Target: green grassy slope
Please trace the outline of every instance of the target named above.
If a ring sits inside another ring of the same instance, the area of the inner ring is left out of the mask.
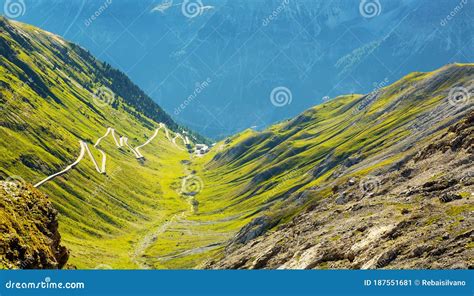
[[[144,162],[137,161],[129,149],[117,149],[109,136],[100,146],[107,154],[107,175],[98,174],[87,156],[76,168],[39,188],[49,195],[59,213],[60,229],[64,245],[71,250],[69,264],[81,268],[195,268],[212,258],[220,258],[229,241],[245,242],[288,221],[312,203],[330,197],[333,187],[353,177],[360,178],[394,166],[415,149],[416,143],[428,143],[447,126],[458,120],[472,108],[472,101],[455,105],[449,102],[449,91],[455,87],[470,87],[474,74],[474,65],[450,65],[429,73],[413,73],[393,84],[371,94],[342,96],[310,109],[293,119],[274,125],[261,132],[248,130],[220,142],[204,157],[194,157],[167,140],[163,131],[141,151],[146,158]],[[1,117],[0,128],[1,177],[18,176],[33,184],[73,163],[79,153],[79,140],[85,140],[98,160],[101,154],[91,146],[110,126],[129,138],[133,147],[144,143],[161,121],[179,130],[158,107],[145,112],[148,102],[144,94],[122,81],[123,76],[92,58],[86,52],[54,35],[24,24],[0,19],[0,51]]]
[[[100,161],[100,153],[92,147],[93,143],[106,132],[107,127],[114,127],[120,134],[128,137],[131,145],[136,147],[150,137],[158,126],[158,120],[168,122],[168,126],[175,126],[167,116],[154,120],[145,116],[130,102],[115,93],[113,98],[95,98],[95,92],[104,89],[103,78],[94,68],[98,64],[90,64],[74,51],[75,46],[54,35],[24,24],[1,19],[0,41],[2,53],[0,60],[1,105],[0,142],[2,177],[19,176],[33,185],[48,175],[60,171],[75,160],[80,151],[79,140],[84,140],[89,144],[95,157]],[[137,248],[149,230],[161,224],[172,215],[188,209],[188,203],[181,198],[177,190],[180,186],[178,178],[184,174],[180,161],[188,158],[188,154],[168,141],[162,129],[156,139],[140,150],[147,159],[142,163],[136,160],[128,149],[116,149],[111,137],[106,138],[101,146],[107,154],[107,175],[97,174],[88,156],[74,169],[39,188],[52,197],[55,208],[60,212],[60,231],[65,245],[72,250],[69,264],[82,268],[94,268],[101,263],[116,268],[135,268],[139,266]]]
[[[249,237],[231,236],[233,241],[244,242],[264,231],[284,224],[310,204],[333,196],[332,188],[352,178],[360,179],[393,167],[407,155],[416,152],[420,143],[428,143],[448,125],[459,120],[473,107],[470,100],[455,104],[450,103],[450,90],[456,87],[470,88],[474,74],[474,65],[448,65],[431,73],[414,73],[389,86],[364,96],[360,95],[342,96],[308,110],[291,120],[275,125],[262,132],[247,131],[218,143],[206,157],[193,159],[193,168],[202,180],[202,191],[195,197],[199,204],[199,212],[174,226],[175,230],[165,234],[171,241],[169,245],[180,242],[179,229],[187,229],[186,239],[191,242],[194,252],[192,256],[182,251],[157,262],[157,266],[171,267],[175,265],[192,267],[215,256],[219,257],[227,244],[226,238],[257,217],[265,217],[264,221],[256,220],[242,232]],[[214,245],[199,234],[211,231],[214,236],[221,235],[219,241],[222,245]],[[163,256],[162,249],[150,249],[150,255]]]

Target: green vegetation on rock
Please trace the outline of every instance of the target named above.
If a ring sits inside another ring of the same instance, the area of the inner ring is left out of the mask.
[[[419,208],[429,194],[432,199],[454,186],[441,168],[426,177],[418,163],[411,168],[422,174],[414,186],[434,186],[440,190],[412,192],[409,203],[402,202],[402,192],[386,186],[394,181],[388,177],[399,173],[422,150],[430,159],[436,154],[423,149],[445,133],[450,137],[462,133],[458,130],[446,131],[460,121],[472,110],[472,102],[456,105],[449,101],[449,91],[455,87],[468,87],[474,76],[474,66],[453,64],[429,73],[413,73],[394,83],[370,94],[340,96],[304,112],[295,118],[276,124],[261,132],[247,130],[216,144],[207,155],[198,157],[168,139],[162,128],[154,140],[140,150],[146,159],[137,160],[129,147],[117,148],[111,136],[106,137],[99,146],[107,155],[106,174],[98,174],[89,158],[85,157],[75,168],[38,188],[48,195],[59,214],[59,229],[63,244],[71,251],[67,267],[88,268],[196,268],[200,267],[257,268],[284,266],[291,268],[322,268],[339,267],[328,262],[347,260],[357,262],[355,268],[389,267],[396,252],[403,252],[403,246],[398,246],[391,254],[381,254],[378,262],[360,262],[353,258],[375,237],[395,229],[405,214]],[[178,125],[120,72],[96,60],[83,49],[52,34],[31,26],[1,18],[0,47],[0,99],[2,116],[0,120],[0,172],[3,178],[16,175],[33,184],[73,163],[80,153],[79,140],[87,142],[96,160],[101,158],[101,152],[92,146],[111,126],[134,147],[145,143],[162,121],[172,130],[171,134],[188,132],[190,137],[202,142],[207,141]],[[312,259],[318,252],[293,254],[299,263],[269,260],[285,250],[289,241],[272,239],[268,236],[291,235],[296,247],[301,232],[283,232],[308,213],[317,218],[304,230],[309,233],[321,223],[327,226],[316,236],[305,236],[308,247],[317,249],[317,244],[354,244],[354,253],[331,253],[320,260]],[[452,219],[451,235],[462,235],[472,227],[472,220],[465,217],[472,208],[467,202],[472,184],[457,187],[447,197],[454,205],[435,207],[436,217]],[[465,147],[455,149],[446,144],[446,150],[454,151],[448,167],[473,151]],[[373,203],[355,214],[359,202],[373,197]],[[421,210],[421,223],[439,223]],[[233,258],[252,252],[252,260],[233,262]],[[238,251],[255,243],[262,248]],[[338,217],[340,223],[327,222],[331,217]],[[352,225],[350,231],[341,229],[340,225]],[[360,228],[356,224],[366,224],[368,219],[372,225]],[[264,238],[273,244],[271,248],[262,242]]]

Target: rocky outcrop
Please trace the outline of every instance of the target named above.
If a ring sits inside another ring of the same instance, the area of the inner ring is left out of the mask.
[[[451,126],[447,131],[437,138],[437,140],[430,144],[422,150],[415,156],[414,161],[419,161],[424,159],[438,152],[445,152],[449,150],[454,151],[458,151],[462,149],[467,150],[468,153],[474,153],[474,112],[470,112],[465,119],[460,122],[456,124]]]
[[[45,195],[28,184],[25,183],[19,178],[9,180],[0,182],[0,268],[13,269],[53,269],[62,268],[67,262],[69,255],[68,250],[60,244],[61,237],[58,231],[58,213],[53,207],[51,203]]]
[[[473,243],[474,223],[472,198],[474,190],[473,173],[473,141],[474,111],[442,132],[427,143],[417,143],[395,167],[391,166],[372,175],[370,180],[357,175],[335,178],[328,184],[322,184],[311,192],[315,196],[322,196],[329,191],[329,196],[308,205],[306,210],[300,211],[287,223],[275,226],[273,232],[262,232],[261,221],[271,221],[270,216],[256,219],[242,229],[234,240],[242,244],[231,250],[219,261],[210,262],[204,267],[212,269],[341,269],[459,269],[474,268],[474,247]]]
[[[261,216],[254,219],[249,223],[242,228],[236,235],[234,239],[232,240],[230,245],[235,245],[244,244],[253,239],[261,235],[276,224],[278,222],[272,220],[270,217],[265,216]]]

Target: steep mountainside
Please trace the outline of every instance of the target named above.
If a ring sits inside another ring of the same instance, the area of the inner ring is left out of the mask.
[[[31,26],[1,19],[0,46],[0,97],[1,107],[0,132],[1,174],[7,184],[36,184],[39,190],[47,194],[57,212],[62,242],[70,252],[67,267],[90,268],[312,268],[340,267],[347,268],[436,267],[449,268],[471,266],[473,220],[472,215],[472,99],[474,66],[470,64],[453,64],[429,73],[413,73],[390,85],[366,95],[351,95],[338,97],[260,132],[248,130],[217,143],[208,154],[199,157],[189,153],[183,144],[186,131],[178,126],[120,73],[96,61],[83,50],[59,37]],[[24,204],[11,205],[8,195],[1,200],[2,220],[10,221],[10,213]],[[16,233],[22,246],[27,240],[12,222],[6,231]],[[24,214],[17,225],[29,225],[33,217]],[[8,259],[6,251],[0,257],[4,263]]]
[[[350,246],[368,239],[372,241],[363,247],[371,249],[381,233],[375,231],[379,226],[385,232],[403,222],[408,212],[413,214],[408,223],[427,230],[439,226],[433,237],[425,237],[430,248],[439,239],[438,232],[448,233],[451,240],[445,246],[447,251],[424,259],[423,266],[436,266],[431,260],[445,258],[452,252],[458,254],[451,259],[442,261],[438,267],[455,267],[454,262],[472,250],[472,244],[465,241],[473,225],[471,214],[473,208],[471,200],[472,184],[464,179],[472,180],[472,142],[467,141],[455,149],[448,157],[436,155],[410,167],[404,167],[420,149],[430,144],[436,146],[436,139],[446,133],[449,127],[463,120],[473,107],[470,97],[473,88],[474,66],[453,64],[429,73],[412,73],[394,84],[365,95],[342,96],[308,110],[293,119],[277,124],[262,132],[248,130],[220,142],[205,157],[192,159],[187,165],[194,179],[199,180],[197,194],[193,194],[194,204],[193,212],[172,221],[160,235],[157,243],[146,250],[150,264],[158,268],[189,267],[229,268],[326,267],[325,259],[312,265],[294,264],[289,258],[298,256],[297,251],[306,245],[322,251],[314,239],[306,242],[307,237],[291,227],[294,218],[309,212],[322,221],[306,224],[310,228],[319,223],[321,231],[335,243]],[[362,252],[355,265],[343,264],[336,258],[334,267],[374,267],[365,260],[379,254]],[[403,191],[411,192],[409,186],[430,186],[431,182],[449,185],[434,186],[432,195],[419,190],[404,196]],[[399,231],[401,240],[411,238],[412,232],[402,227]],[[281,252],[284,259],[266,264],[266,260],[277,256]],[[281,250],[268,250],[268,245],[286,244]],[[384,247],[397,248],[398,241],[389,241]],[[291,228],[291,237],[284,232],[276,232],[283,227]],[[352,238],[353,228],[357,223],[362,228]],[[274,232],[286,238],[273,239],[269,235]],[[433,211],[425,207],[425,203],[434,204]],[[471,266],[468,262],[461,260],[460,266]],[[436,157],[444,159],[446,165],[442,166]],[[456,201],[444,204],[437,199]],[[264,259],[257,264],[255,259],[261,255]],[[313,236],[319,236],[319,232],[307,232]],[[400,248],[400,252],[408,252],[410,248]],[[399,266],[413,266],[402,261]],[[390,268],[389,262],[378,266]],[[334,227],[347,224],[348,229]],[[412,177],[419,175],[418,179],[408,182]],[[453,137],[454,142],[460,142],[459,137]],[[331,222],[325,222],[324,214]]]
[[[73,169],[41,185],[39,189],[50,196],[52,203],[59,213],[59,226],[63,241],[71,252],[68,264],[81,268],[93,268],[103,264],[114,267],[134,268],[142,265],[140,258],[143,245],[149,244],[147,234],[159,226],[172,215],[189,209],[188,202],[180,196],[179,189],[181,185],[179,177],[185,174],[181,161],[190,158],[180,139],[172,141],[180,129],[159,107],[155,105],[122,74],[95,60],[83,50],[57,36],[28,25],[0,18],[0,98],[1,106],[0,133],[1,175],[3,179],[24,183],[36,184],[47,177],[65,169],[83,155],[82,159]],[[114,128],[116,137],[123,136],[116,144],[111,132],[98,144],[98,139],[105,135],[109,127]],[[169,129],[161,128],[159,122],[166,123]],[[130,148],[145,144],[152,140],[139,150]],[[146,158],[136,159],[138,152]]]
[[[256,124],[261,129],[277,121],[291,117],[312,106],[322,103],[326,95],[331,97],[356,91],[360,93],[370,92],[375,84],[387,79],[391,84],[412,71],[428,71],[453,62],[472,62],[474,58],[474,21],[473,3],[466,0],[366,0],[217,0],[187,1],[127,0],[115,1],[102,10],[100,16],[90,22],[90,18],[105,1],[30,1],[27,13],[19,19],[61,34],[86,47],[99,57],[128,72],[134,80],[167,110],[177,110],[176,119],[211,137],[228,136]],[[268,100],[270,92],[280,85],[290,89],[294,100],[283,108],[275,108]],[[201,83],[209,77],[212,81],[194,100],[190,107],[182,109],[178,106],[196,91],[196,83]],[[182,3],[201,3],[208,8],[191,18],[182,11]]]
[[[214,263],[205,266],[215,268],[314,268],[337,267],[355,268],[392,267],[439,267],[472,266],[472,232],[473,227],[472,178],[472,117],[466,117],[473,104],[470,97],[473,90],[474,65],[450,65],[430,73],[414,73],[389,86],[364,96],[344,96],[308,110],[294,119],[276,125],[263,132],[248,131],[217,144],[216,149],[201,162],[201,166],[205,188],[197,198],[201,210],[220,214],[224,212],[249,222],[227,243]],[[407,254],[417,247],[429,249],[419,261],[406,261]],[[373,263],[370,259],[383,256],[388,251],[391,258],[384,263]],[[401,259],[393,265],[388,265],[399,253]],[[415,156],[427,146],[428,152]],[[439,144],[439,137],[447,143]],[[304,255],[304,260],[298,261]]]
[[[303,269],[315,268],[320,269],[353,268],[372,269],[376,268],[419,269],[474,268],[474,226],[473,211],[474,173],[473,169],[474,153],[474,112],[470,112],[461,122],[452,125],[428,143],[418,143],[400,160],[374,172],[370,178],[353,174],[335,179],[327,184],[333,187],[325,199],[320,187],[305,193],[313,196],[311,202],[302,210],[295,213],[291,220],[252,240],[259,225],[255,222],[242,229],[227,247],[221,260],[210,262],[207,268],[256,269],[262,268]]]

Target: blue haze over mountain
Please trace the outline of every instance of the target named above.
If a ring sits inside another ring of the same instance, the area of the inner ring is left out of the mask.
[[[393,82],[412,71],[430,71],[450,62],[474,62],[474,42],[473,31],[474,4],[464,0],[380,1],[379,14],[371,18],[364,17],[360,12],[360,1],[260,0],[201,0],[205,7],[200,15],[189,19],[182,12],[182,1],[140,1],[112,0],[84,1],[76,0],[62,1],[26,1],[26,13],[17,20],[33,24],[62,36],[90,50],[92,54],[124,72],[178,121],[205,135],[217,138],[251,127],[259,129],[276,122],[294,116],[307,108],[321,103],[324,98],[350,93],[364,93],[372,91],[376,85]],[[288,88],[292,94],[292,102],[282,107],[275,107],[270,100],[270,92],[279,85]],[[199,86],[200,93],[190,99],[184,109],[179,107]],[[89,19],[95,13],[100,14],[95,20]],[[211,81],[202,87],[205,80]],[[277,16],[271,20],[267,17]]]

